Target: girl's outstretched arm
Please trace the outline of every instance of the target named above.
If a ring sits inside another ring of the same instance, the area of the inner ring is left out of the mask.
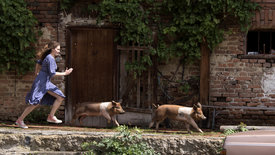
[[[57,72],[56,71],[55,76],[65,76],[70,74],[73,70],[73,68],[68,69],[66,68],[67,69],[63,72]]]

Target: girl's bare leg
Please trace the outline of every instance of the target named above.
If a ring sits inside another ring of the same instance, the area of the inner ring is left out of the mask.
[[[48,91],[48,93],[56,98],[56,100],[55,100],[49,115],[52,116],[54,116],[57,110],[60,106],[62,102],[64,99],[64,98],[50,91]]]
[[[37,107],[39,106],[37,105],[31,105],[27,106],[23,113],[21,115],[16,121],[15,123],[17,127],[24,128],[25,129],[29,127],[27,126],[26,126],[23,120],[24,120],[27,115]]]
[[[21,115],[17,120],[18,121],[23,121],[27,115],[31,112],[37,107],[40,105],[30,105],[28,106],[27,106],[23,113]]]

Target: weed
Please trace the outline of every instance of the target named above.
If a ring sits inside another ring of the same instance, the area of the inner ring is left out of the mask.
[[[141,131],[140,129],[136,127],[131,130],[126,126],[121,126],[116,129],[120,132],[112,137],[102,139],[100,142],[92,141],[94,142],[87,142],[82,144],[82,148],[86,151],[88,151],[84,154],[89,155],[98,155],[102,154],[111,155],[140,155],[153,155],[157,154],[147,143],[142,141]]]

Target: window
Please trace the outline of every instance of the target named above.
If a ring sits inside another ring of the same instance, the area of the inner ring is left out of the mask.
[[[249,31],[247,35],[247,54],[275,54],[275,31]]]

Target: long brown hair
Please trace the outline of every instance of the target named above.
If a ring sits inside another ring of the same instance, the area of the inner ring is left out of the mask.
[[[43,51],[39,55],[41,62],[45,59],[47,55],[51,53],[51,50],[57,48],[55,47],[60,46],[60,43],[59,43],[55,41],[51,41],[48,45],[45,46]]]

